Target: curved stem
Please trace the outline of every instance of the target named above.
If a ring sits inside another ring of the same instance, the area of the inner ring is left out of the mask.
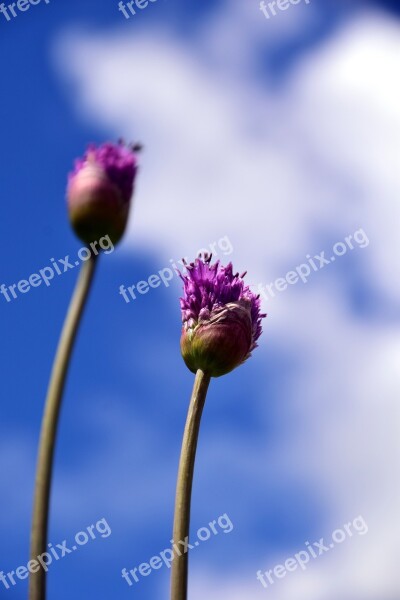
[[[82,266],[63,327],[52,369],[47,395],[42,423],[37,463],[31,536],[30,560],[34,560],[47,550],[47,541],[49,506],[54,452],[63,391],[74,342],[94,274],[96,263],[96,258],[93,254]],[[30,574],[29,589],[29,600],[45,600],[46,594],[46,572],[41,567],[38,571]]]
[[[199,369],[196,374],[194,385],[184,432],[178,474],[176,493],[173,536],[174,547],[173,548],[174,558],[172,562],[171,583],[171,600],[187,600],[188,571],[188,553],[184,551],[184,542],[189,540],[190,515],[190,509],[192,485],[196,451],[201,419],[207,392],[211,377]],[[184,552],[181,555],[176,551],[176,547]]]

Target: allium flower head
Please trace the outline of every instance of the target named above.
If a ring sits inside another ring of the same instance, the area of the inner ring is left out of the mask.
[[[181,352],[187,366],[193,373],[200,369],[211,376],[218,377],[231,371],[245,361],[257,346],[257,341],[262,332],[261,321],[266,315],[260,313],[260,298],[252,292],[244,282],[244,275],[234,274],[231,262],[225,267],[218,261],[211,265],[211,256],[204,255],[186,266],[187,275],[179,274],[184,283],[184,296],[180,299],[183,326],[181,340]]]
[[[78,237],[87,243],[97,240],[108,234],[114,244],[118,242],[124,232],[128,218],[135,177],[137,172],[137,157],[133,149],[121,142],[117,144],[106,143],[98,147],[90,145],[83,157],[76,160],[73,172],[69,174],[67,190],[67,200],[70,219],[73,227]]]

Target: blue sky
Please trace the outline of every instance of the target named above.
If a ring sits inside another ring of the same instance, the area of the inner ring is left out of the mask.
[[[275,600],[391,600],[399,595],[397,509],[399,502],[399,285],[397,275],[399,204],[400,87],[397,79],[400,31],[395,2],[303,2],[267,21],[255,1],[157,1],[127,21],[114,3],[53,1],[37,5],[8,23],[0,14],[3,94],[0,180],[4,200],[0,231],[3,242],[0,283],[13,284],[68,254],[75,258],[81,245],[69,228],[65,205],[66,175],[88,142],[123,138],[143,141],[144,147],[128,232],[119,248],[102,257],[73,358],[64,401],[56,457],[49,539],[56,544],[105,517],[113,534],[94,541],[50,567],[49,598],[167,598],[169,571],[161,569],[131,588],[121,579],[121,568],[134,568],[169,545],[176,473],[183,426],[193,378],[180,358],[179,280],[125,304],[118,290],[148,277],[183,256],[194,257],[197,250],[216,242],[220,258],[245,271],[253,288],[273,282],[324,250],[331,257],[333,246],[361,229],[368,239],[307,279],[262,300],[268,316],[260,346],[250,361],[232,374],[212,382],[203,422],[196,469],[192,513],[193,532],[226,512],[234,525],[233,532],[216,536],[192,552],[189,598],[271,598]],[[77,268],[9,302],[0,296],[3,376],[0,428],[0,570],[7,572],[28,561],[30,513],[37,444],[48,375],[62,322],[77,275]],[[266,591],[256,579],[256,570],[269,570],[303,548],[305,542],[320,539],[361,514],[369,526],[368,534],[351,538],[301,571],[290,573]],[[0,593],[0,598],[27,598],[26,580]],[[229,253],[217,245],[220,239],[229,239]]]

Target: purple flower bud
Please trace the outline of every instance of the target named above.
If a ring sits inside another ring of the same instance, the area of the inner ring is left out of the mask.
[[[106,143],[97,148],[93,145],[89,146],[83,158],[76,159],[74,171],[69,175],[67,190],[67,201],[70,219],[74,230],[78,237],[87,244],[107,235],[115,245],[122,236],[126,227],[137,168],[137,157],[133,149],[121,143],[117,144]]]
[[[211,256],[205,256],[186,266],[187,275],[180,275],[184,283],[184,297],[180,299],[183,325],[181,340],[181,350],[185,363],[193,373],[200,369],[211,376],[216,377],[226,374],[247,360],[255,348],[262,331],[261,322],[266,315],[260,313],[260,299],[244,283],[245,272],[240,277],[238,273],[234,274],[231,262],[225,267],[221,266],[219,261],[211,265]]]

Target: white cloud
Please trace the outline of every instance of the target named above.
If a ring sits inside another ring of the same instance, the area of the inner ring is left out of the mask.
[[[323,46],[306,53],[279,90],[271,91],[259,78],[249,77],[256,55],[251,48],[238,59],[239,50],[251,42],[254,29],[254,51],[262,35],[248,8],[235,9],[229,2],[190,43],[172,38],[166,30],[149,30],[138,35],[68,33],[56,51],[60,66],[75,85],[77,106],[85,117],[116,134],[141,139],[146,147],[137,192],[133,223],[124,247],[126,252],[143,247],[160,253],[160,261],[186,254],[227,233],[235,246],[234,264],[250,270],[255,281],[270,281],[303,260],[306,253],[320,252],[323,239],[336,241],[363,226],[370,239],[370,246],[342,257],[363,277],[369,272],[369,282],[384,299],[398,300],[400,285],[394,278],[396,258],[399,254],[399,192],[400,91],[396,62],[400,50],[399,25],[378,14],[367,13],[350,22]],[[295,432],[289,418],[279,447],[239,446],[241,462],[257,490],[259,465],[268,461],[270,472],[304,477],[330,508],[329,519],[324,525],[325,532],[362,513],[371,530],[355,545],[350,541],[310,567],[306,573],[291,576],[270,591],[271,599],[328,600],[339,597],[369,600],[397,595],[400,585],[392,558],[399,553],[399,530],[393,523],[399,502],[399,373],[400,345],[397,327],[352,315],[341,269],[337,264],[314,276],[315,283],[291,288],[272,302],[267,329],[269,345],[296,351],[301,370],[283,388],[282,413],[290,409],[298,422]],[[237,569],[231,576],[194,571],[194,598],[259,598],[265,591]],[[260,557],[254,568],[271,568],[283,557]],[[267,420],[267,404],[260,389],[259,418]],[[208,31],[212,42],[205,58],[202,52]],[[224,55],[217,40],[224,40],[233,53]],[[210,467],[216,469],[224,462],[210,455]],[[210,51],[217,52],[215,67],[210,61]],[[231,442],[232,454],[238,443]],[[275,485],[271,475],[267,485]]]

